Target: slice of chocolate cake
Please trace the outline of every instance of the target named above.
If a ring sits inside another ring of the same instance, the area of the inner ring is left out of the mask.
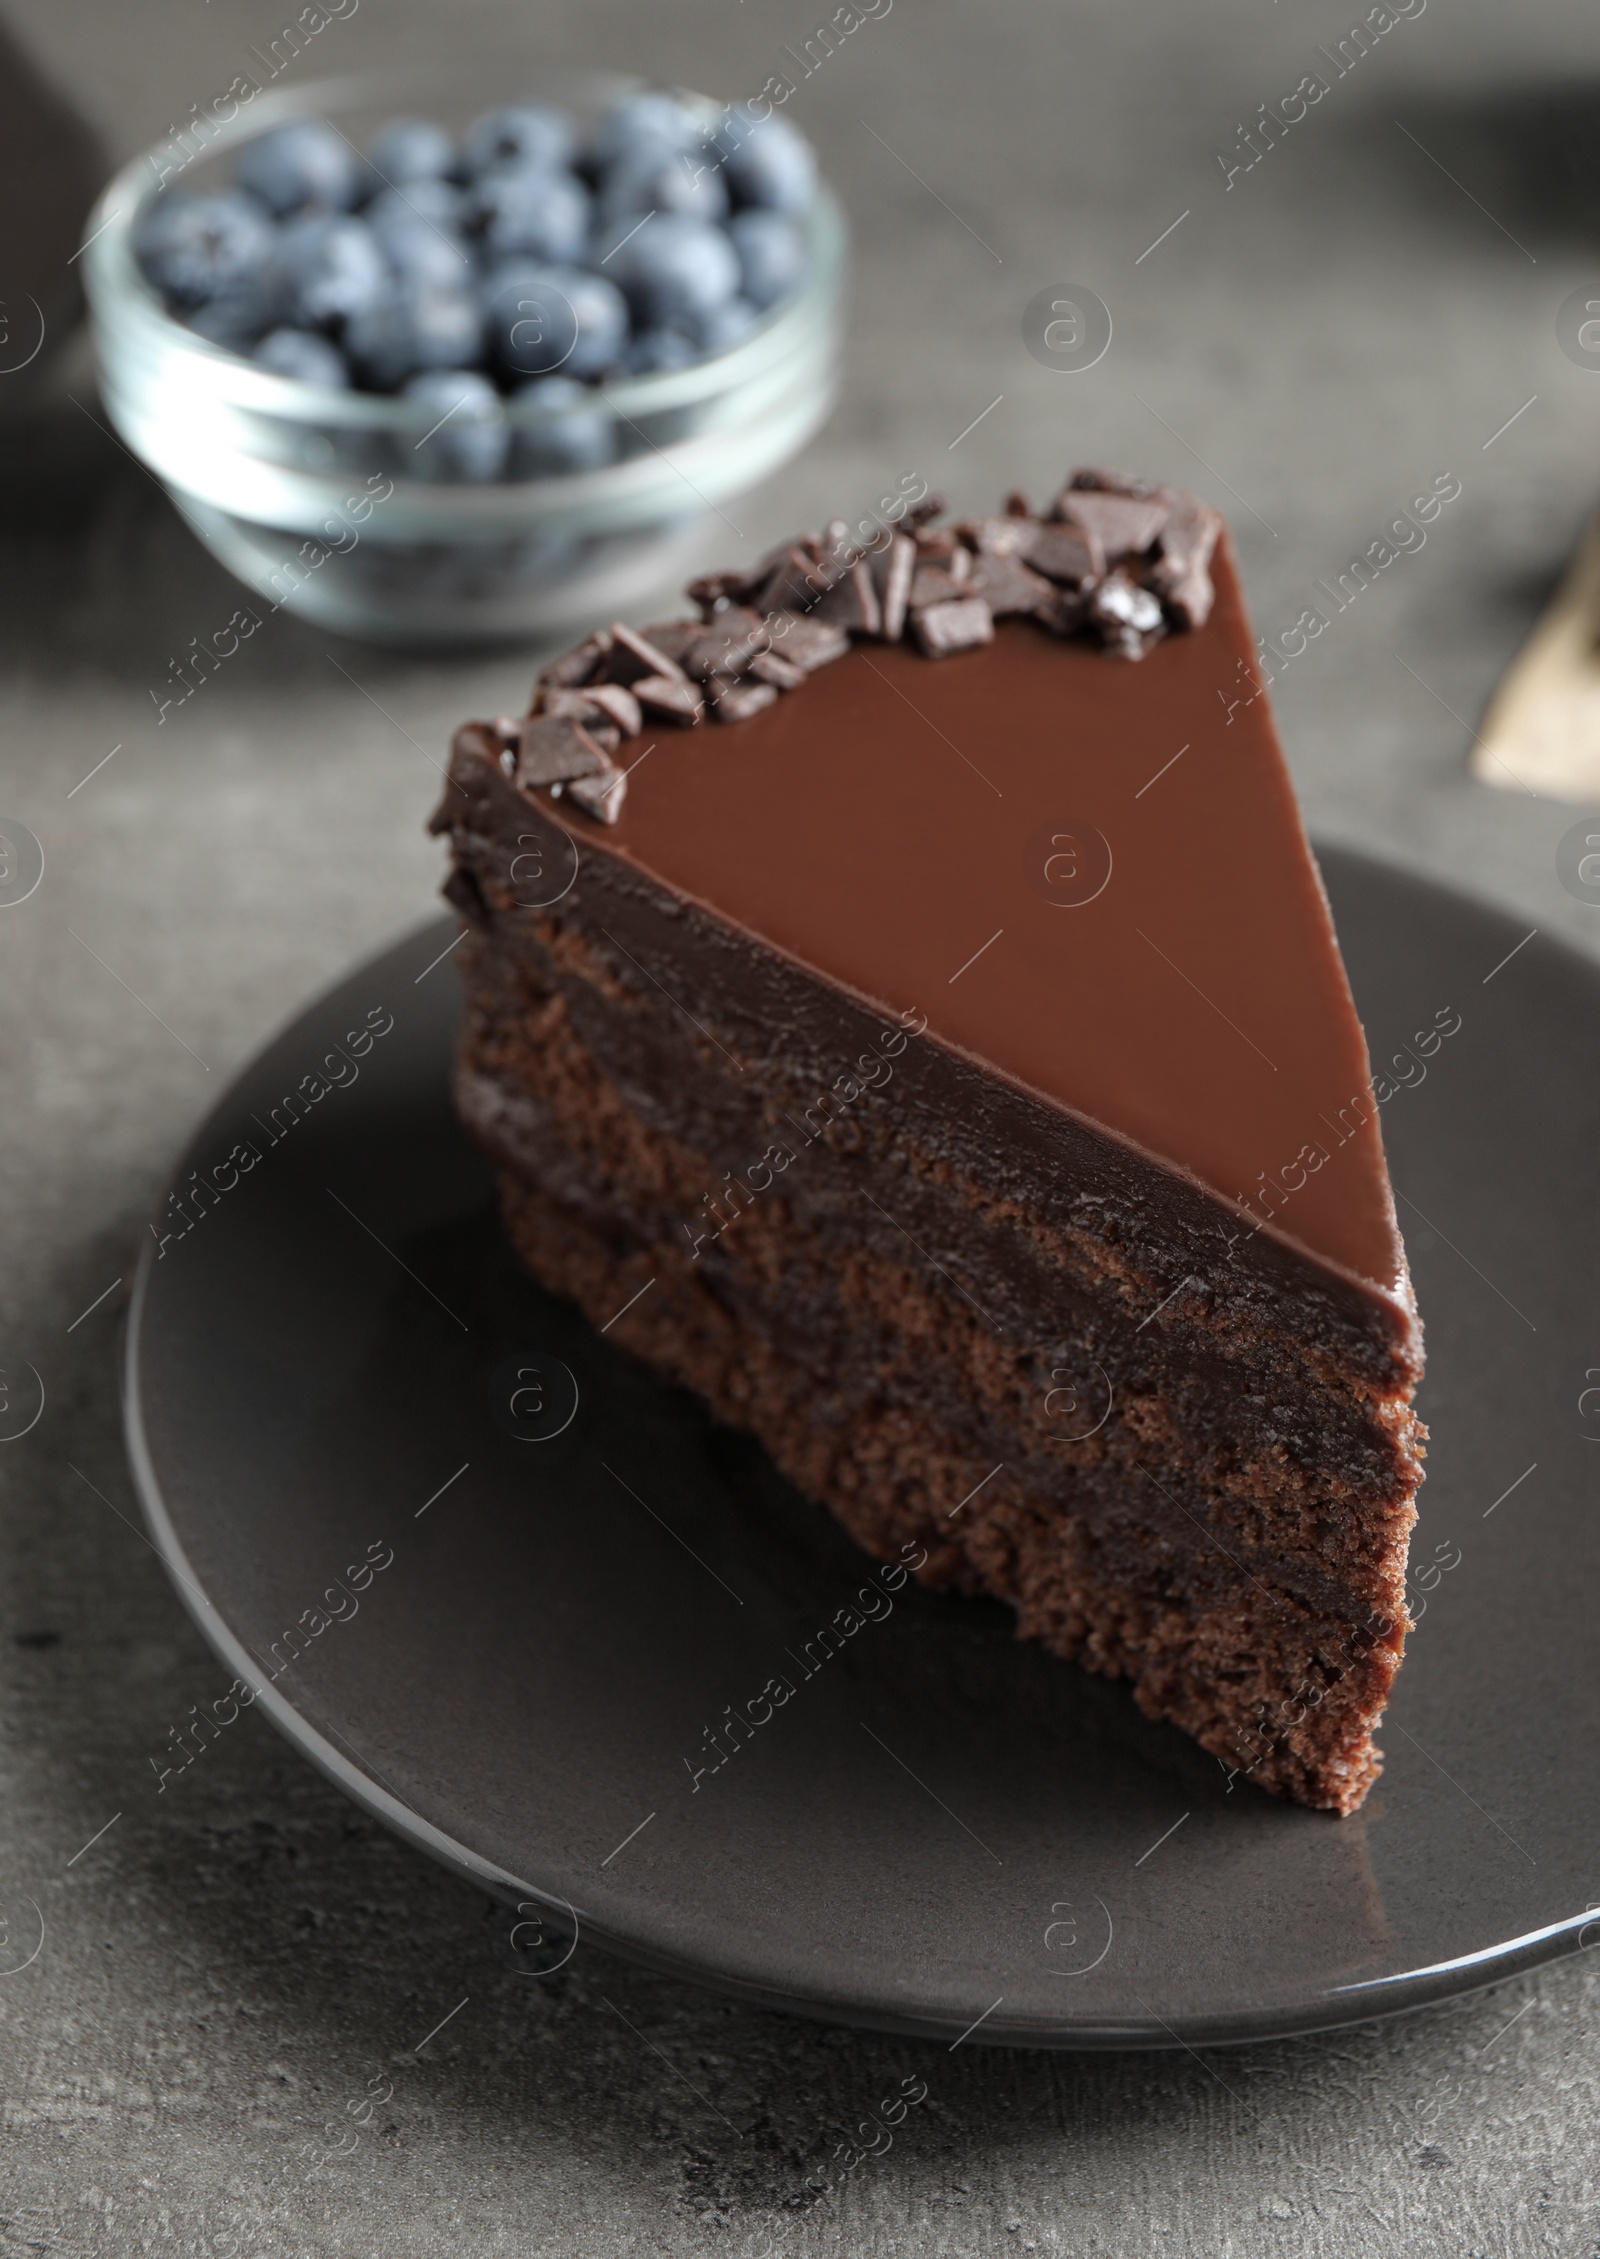
[[[696,583],[697,616],[636,633],[615,625],[544,670],[529,717],[464,727],[433,828],[451,835],[469,1010],[457,1086],[465,1124],[499,1167],[508,1230],[529,1267],[632,1349],[760,1438],[784,1470],[881,1558],[914,1539],[930,1582],[999,1597],[1058,1655],[1128,1679],[1142,1708],[1187,1730],[1233,1774],[1318,1807],[1352,1811],[1379,1770],[1372,1740],[1408,1630],[1403,1583],[1422,1435],[1410,1407],[1422,1355],[1362,1036],[1259,678],[1230,550],[1217,515],[1188,495],[1081,472],[1040,520],[1015,496],[1003,515],[938,530],[917,513],[863,543],[839,523],[748,570]]]

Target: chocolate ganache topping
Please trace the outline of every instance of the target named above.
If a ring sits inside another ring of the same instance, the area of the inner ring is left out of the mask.
[[[520,787],[570,801],[599,823],[617,822],[628,786],[618,750],[646,728],[746,722],[861,641],[910,642],[932,660],[990,643],[997,619],[1026,616],[1056,635],[1084,639],[1111,657],[1138,661],[1164,634],[1203,626],[1214,598],[1209,565],[1223,520],[1187,491],[1151,486],[1101,470],[1078,470],[1041,519],[1020,494],[1010,494],[1001,515],[936,526],[945,505],[933,498],[908,511],[902,528],[865,547],[853,543],[842,520],[782,547],[750,573],[723,572],[689,584],[699,615],[634,631],[619,623],[597,632],[542,670],[528,717],[495,723],[503,763]]]

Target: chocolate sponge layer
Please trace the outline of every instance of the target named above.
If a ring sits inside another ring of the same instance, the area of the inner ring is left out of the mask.
[[[1067,1658],[1130,1680],[1136,1699],[1262,1787],[1341,1812],[1356,1807],[1379,1768],[1371,1738],[1409,1629],[1402,1592],[1420,1435],[1408,1405],[1417,1351],[1388,1304],[1240,1219],[1201,1187],[924,1033],[915,998],[888,1009],[853,995],[587,842],[577,877],[557,901],[529,906],[528,868],[560,873],[571,844],[505,778],[489,744],[463,732],[440,818],[457,854],[452,893],[472,929],[459,952],[470,1005],[457,1082],[463,1120],[499,1167],[507,1226],[528,1267],[630,1347],[761,1440],[780,1466],[881,1558],[913,1538],[928,1550],[925,1579],[1011,1602],[1021,1630]]]

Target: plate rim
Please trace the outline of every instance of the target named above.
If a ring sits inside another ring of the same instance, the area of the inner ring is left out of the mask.
[[[1295,2006],[1187,2016],[1170,2023],[1157,2016],[1048,2023],[984,2018],[981,2028],[959,2033],[956,2015],[896,2009],[885,2000],[844,1999],[824,1985],[810,1992],[762,1982],[634,1937],[498,1864],[415,1811],[375,1773],[352,1761],[263,1674],[195,1573],[166,1505],[150,1449],[140,1385],[140,1363],[155,1257],[148,1239],[141,1247],[130,1297],[122,1361],[124,1439],[133,1484],[151,1541],[183,1606],[222,1664],[254,1690],[254,1704],[292,1747],[370,1816],[449,1871],[512,1907],[530,1904],[574,1921],[576,1936],[677,1981],[707,1988],[751,2006],[821,2022],[929,2040],[1069,2052],[1133,2052],[1260,2044],[1413,2013],[1498,1986],[1600,1943],[1600,1914],[1591,1909],[1448,1961],[1328,1988]],[[459,920],[448,911],[412,925],[384,946],[361,957],[299,1004],[250,1052],[191,1131],[163,1183],[155,1214],[186,1174],[193,1156],[263,1056],[360,975],[433,941]],[[1368,868],[1384,879],[1511,925],[1514,917],[1499,905],[1364,848],[1329,839],[1312,841],[1313,857]],[[1600,981],[1600,962],[1563,936],[1540,932],[1538,938],[1592,981]]]

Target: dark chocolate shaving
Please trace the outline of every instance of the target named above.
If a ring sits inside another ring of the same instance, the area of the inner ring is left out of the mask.
[[[653,679],[683,679],[677,661],[656,645],[621,623],[614,623],[611,631],[611,647],[596,672],[605,680],[636,689],[639,681]]]
[[[806,611],[829,589],[829,576],[814,557],[801,547],[793,546],[781,554],[767,577],[758,584],[750,599],[763,613],[779,610]]]
[[[993,641],[993,617],[986,602],[981,597],[963,596],[950,601],[936,603],[912,615],[912,628],[921,648],[929,657],[943,657]]]
[[[699,688],[675,668],[671,675],[661,674],[636,678],[630,686],[643,712],[669,718],[687,725],[697,724],[703,715],[703,697]]]
[[[858,547],[844,519],[783,545],[750,572],[710,573],[689,584],[700,618],[659,623],[640,633],[616,622],[543,668],[527,722],[467,725],[483,758],[512,763],[520,786],[565,794],[599,822],[617,822],[627,776],[609,758],[624,738],[664,719],[691,727],[709,716],[725,726],[749,720],[863,639],[899,642],[908,632],[929,659],[942,659],[991,641],[996,618],[1027,616],[1058,636],[1086,636],[1108,656],[1138,661],[1166,633],[1202,626],[1214,601],[1209,566],[1223,520],[1195,496],[1098,469],[1080,469],[1057,495],[1045,520],[1035,517],[1021,492],[1007,495],[1002,514],[935,527],[944,504],[932,497],[907,510],[899,528]]]
[[[1031,519],[1014,515],[966,521],[957,529],[980,561],[984,556],[1022,556],[1038,531]]]
[[[619,684],[594,684],[581,694],[613,721],[625,736],[637,735],[642,727],[642,719],[638,700],[630,690]]]
[[[1039,526],[1024,542],[1018,553],[1036,571],[1055,581],[1076,587],[1099,577],[1105,570],[1104,551],[1095,536],[1085,529],[1053,525]]]
[[[1220,514],[1185,492],[1172,495],[1169,513],[1160,537],[1158,560],[1148,575],[1148,585],[1160,595],[1180,626],[1192,629],[1203,625],[1210,612],[1213,594],[1208,563],[1224,524]]]
[[[710,619],[718,611],[738,598],[745,587],[747,576],[740,571],[703,576],[689,583],[686,592],[690,599],[699,605],[705,618]],[[646,630],[647,635],[653,636],[654,631]]]
[[[581,685],[589,679],[601,658],[610,650],[611,637],[604,630],[594,632],[571,652],[559,658],[546,667],[537,678],[540,685],[549,684],[564,687]]]
[[[1167,517],[1167,504],[1161,499],[1141,500],[1110,493],[1068,491],[1060,500],[1060,518],[1087,534],[1111,563],[1145,553],[1157,539]]]
[[[1099,631],[1103,649],[1114,655],[1132,659],[1140,659],[1161,631],[1164,618],[1159,600],[1147,589],[1136,584],[1122,572],[1113,572],[1100,582],[1089,599],[1088,616]]]
[[[1051,582],[1014,556],[989,554],[978,556],[967,592],[985,600],[994,618],[1018,614],[1049,618],[1057,592]]]
[[[850,647],[849,634],[845,629],[828,622],[797,614],[779,612],[772,624],[773,649],[806,674],[843,657]]]
[[[765,681],[731,681],[717,689],[712,700],[712,709],[718,722],[735,723],[749,719],[769,705],[775,703],[780,694],[778,688]]]
[[[921,564],[913,575],[908,600],[909,609],[914,615],[930,606],[954,600],[967,593],[964,583],[967,575],[958,578],[939,565]]]
[[[680,620],[649,625],[642,632],[644,639],[665,656],[680,664],[684,653],[702,633],[705,623],[701,620]]]
[[[1137,499],[1168,495],[1170,491],[1127,476],[1100,468],[1080,468],[1072,474],[1053,507],[1052,515],[1060,515],[1060,502],[1068,493],[1099,492]]]
[[[915,542],[907,536],[896,533],[882,549],[874,553],[871,564],[875,588],[879,598],[881,619],[879,634],[886,641],[898,641],[903,633],[911,584],[916,567],[917,555]]]
[[[811,617],[833,623],[852,633],[875,638],[880,635],[882,623],[882,608],[868,565],[864,562],[850,562],[832,588],[815,604]]]
[[[747,607],[730,604],[717,613],[678,656],[685,672],[695,680],[705,682],[716,676],[740,675],[747,671],[755,657],[770,645],[771,634],[761,614]]]
[[[625,773],[608,763],[601,774],[574,781],[567,789],[568,797],[597,820],[609,825],[618,821],[626,794],[627,782]]]
[[[590,776],[603,774],[612,766],[606,753],[579,721],[565,716],[540,713],[529,718],[522,726],[515,779],[524,789],[563,785]]]

